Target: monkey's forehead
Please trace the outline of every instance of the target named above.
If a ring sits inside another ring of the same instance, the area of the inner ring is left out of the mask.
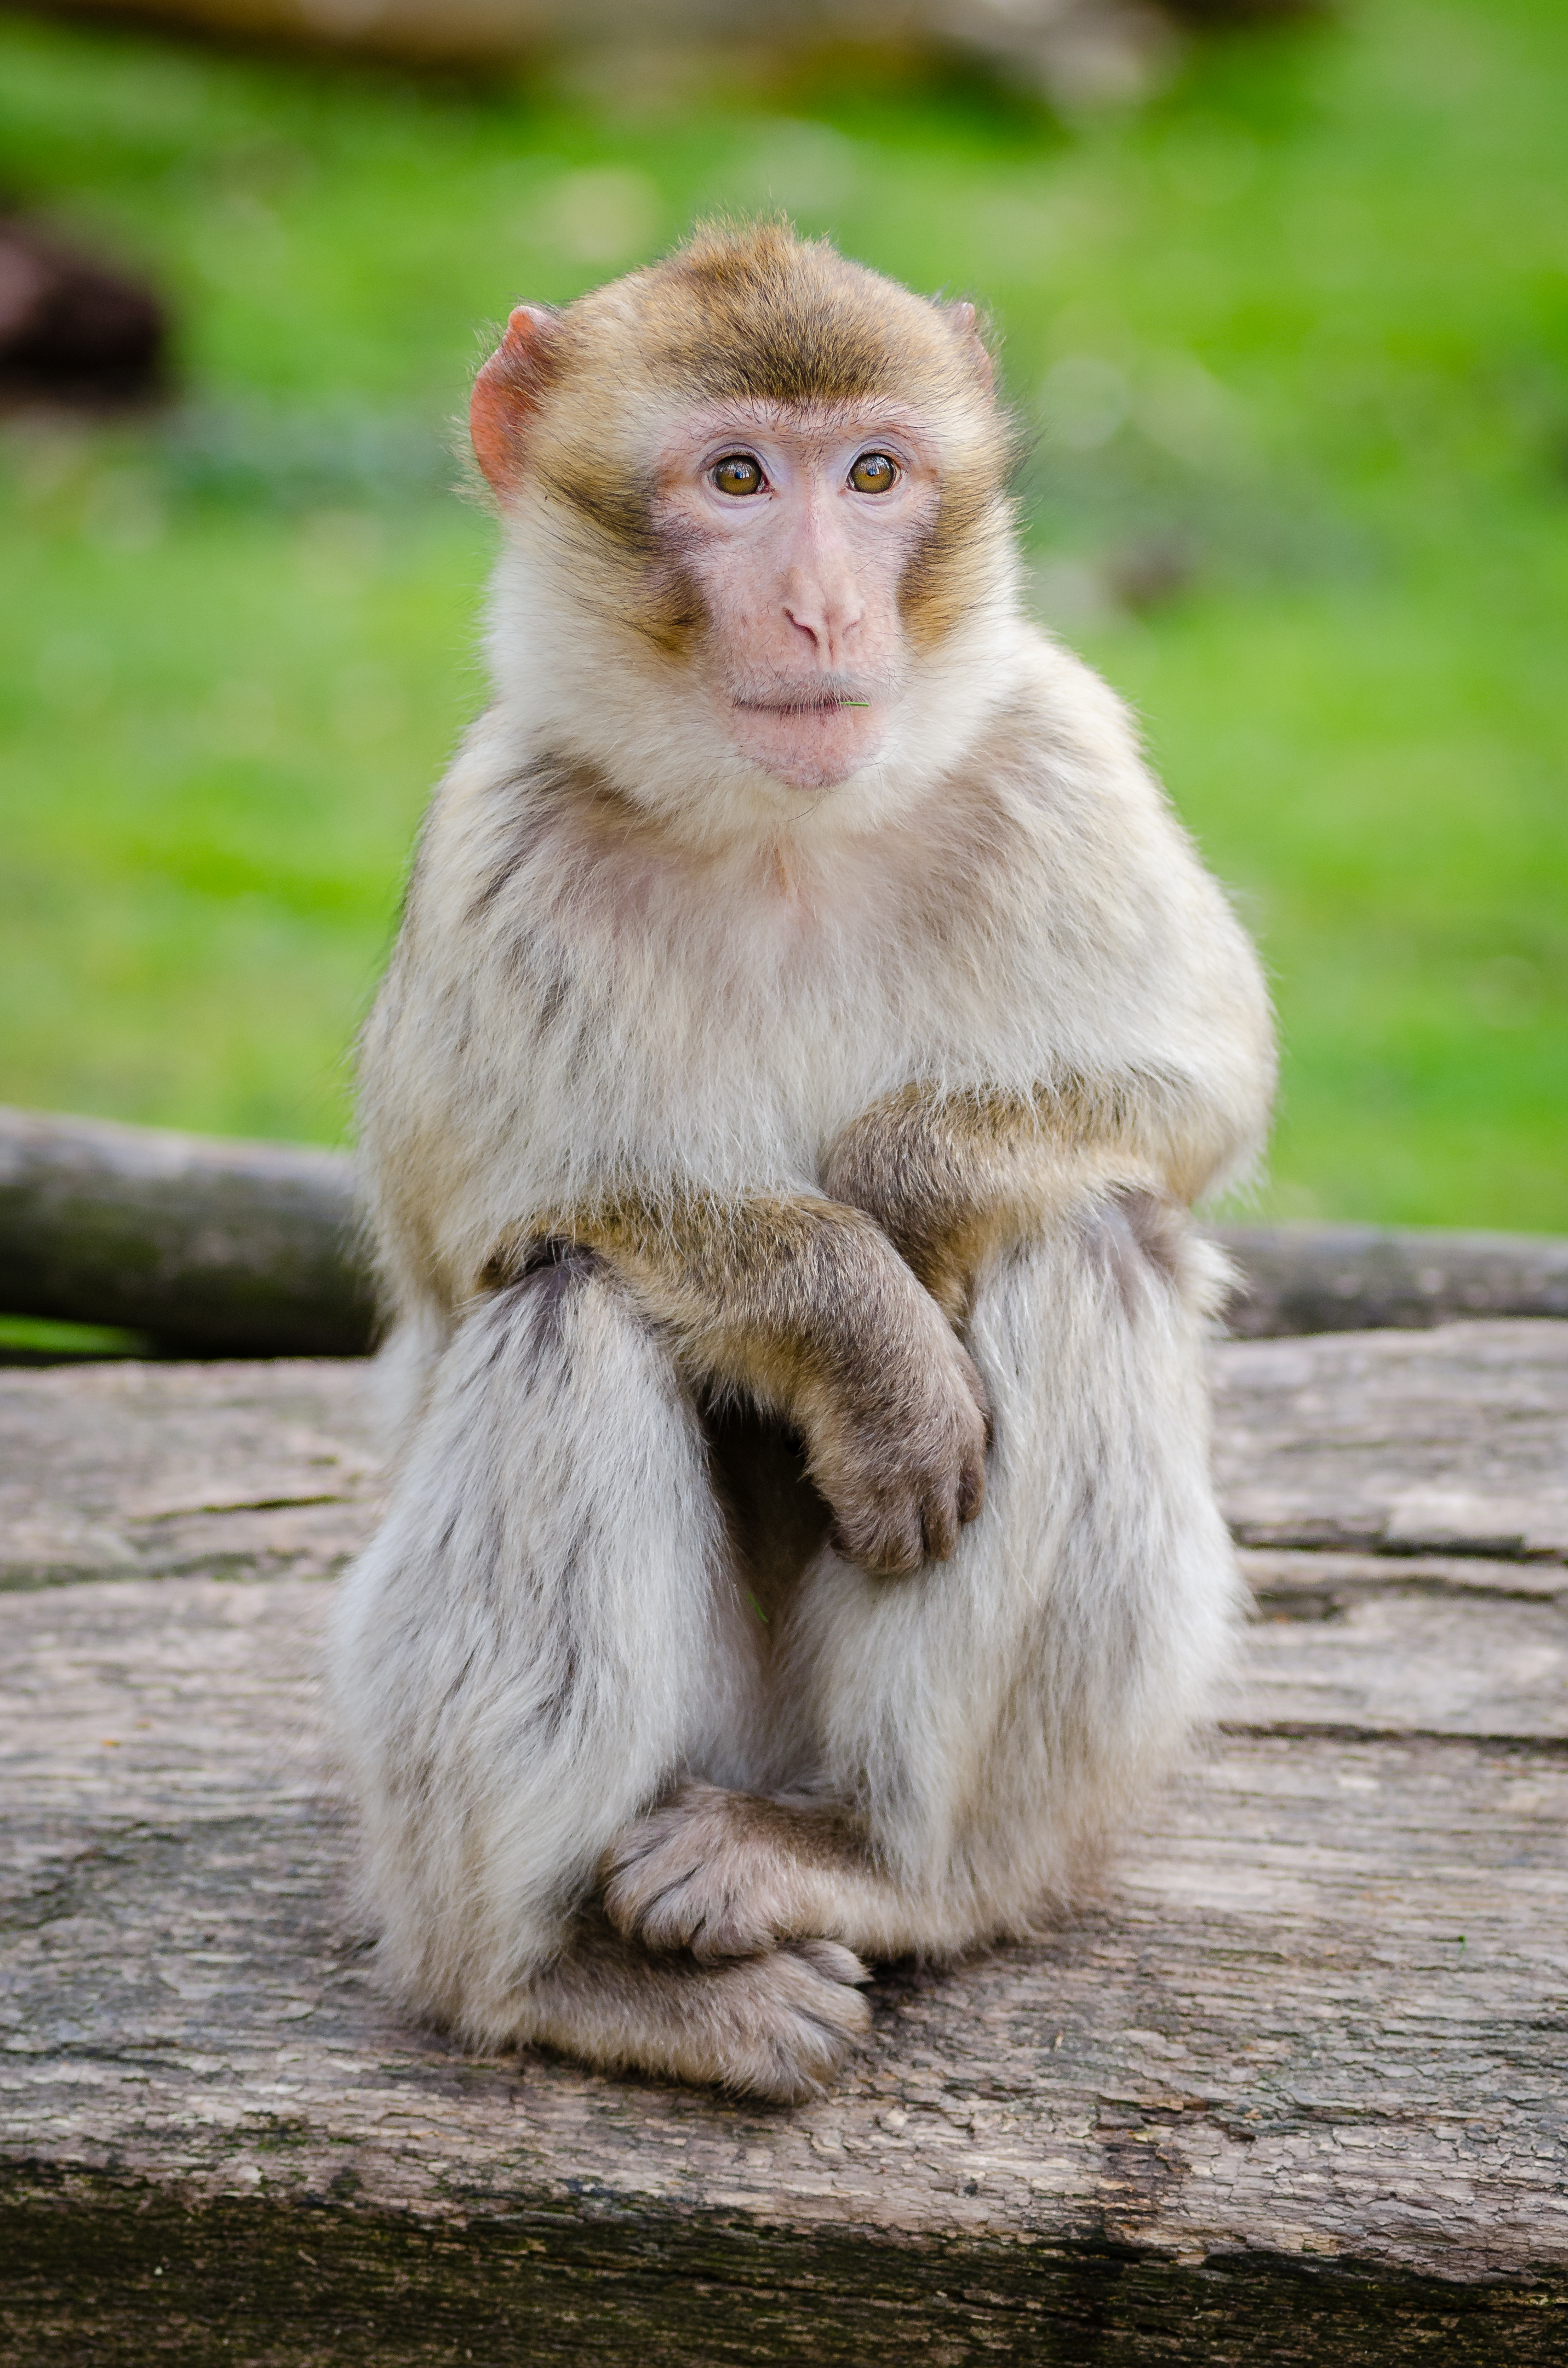
[[[573,377],[609,369],[717,400],[796,405],[831,405],[918,396],[974,410],[991,407],[975,366],[978,351],[968,314],[962,317],[840,256],[824,242],[800,240],[782,224],[701,233],[668,258],[580,300],[562,316],[562,360]]]
[[[567,400],[547,403],[538,425],[535,452],[541,465],[562,440],[576,448],[588,438],[627,466],[654,469],[700,442],[733,436],[740,440],[786,438],[799,445],[827,447],[839,438],[885,437],[915,461],[948,469],[979,466],[994,472],[1010,452],[1007,426],[986,390],[961,369],[912,366],[888,372],[881,384],[832,392],[782,392],[760,371],[754,380],[682,365],[680,357],[642,340],[628,347],[561,352],[553,385]]]
[[[673,451],[731,437],[767,443],[778,440],[809,448],[824,448],[876,436],[919,451],[933,440],[933,425],[918,404],[875,396],[824,402],[792,403],[772,398],[716,398],[687,394],[676,402],[654,391],[647,410],[651,422],[664,416],[665,448]]]

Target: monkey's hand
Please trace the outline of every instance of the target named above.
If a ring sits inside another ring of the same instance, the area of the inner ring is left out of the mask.
[[[801,1382],[793,1410],[806,1439],[808,1467],[836,1517],[832,1543],[846,1558],[881,1575],[899,1575],[953,1554],[962,1525],[975,1518],[983,1505],[990,1409],[981,1375],[931,1296],[916,1284],[862,1308],[863,1326]]]
[[[544,1220],[536,1231],[589,1246],[614,1263],[653,1318],[667,1328],[694,1379],[721,1379],[795,1424],[803,1434],[811,1474],[835,1513],[839,1551],[873,1572],[898,1574],[953,1553],[960,1530],[983,1507],[989,1407],[982,1379],[940,1309],[869,1214],[812,1195],[722,1201],[692,1195],[650,1206],[623,1200]]]

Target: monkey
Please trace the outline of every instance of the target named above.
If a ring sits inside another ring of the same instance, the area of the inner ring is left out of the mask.
[[[1026,618],[1015,511],[1016,438],[974,306],[923,298],[778,221],[702,225],[666,256],[559,309],[519,305],[472,387],[471,438],[501,521],[486,634],[493,695],[437,793],[419,838],[398,940],[359,1048],[361,1167],[392,1326],[384,1356],[404,1408],[386,1509],[335,1609],[331,1675],[383,1975],[396,1998],[476,2048],[539,2044],[581,2060],[787,2102],[822,2092],[869,2032],[868,1965],[912,1955],[939,1964],[1070,1911],[1133,1804],[1208,1711],[1234,1630],[1237,1569],[1210,1481],[1204,1356],[1226,1279],[1190,1208],[1260,1157],[1275,1081],[1271,1014],[1256,952],[1145,765],[1130,717],[1104,681]]]

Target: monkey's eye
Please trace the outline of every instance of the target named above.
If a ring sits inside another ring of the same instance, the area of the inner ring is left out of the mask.
[[[711,481],[719,491],[730,495],[740,496],[756,495],[764,490],[765,483],[760,464],[749,455],[739,453],[727,456],[718,461],[710,472]]]
[[[861,454],[852,465],[848,473],[848,482],[858,491],[869,494],[882,494],[892,489],[900,473],[896,463],[885,453],[872,451]]]

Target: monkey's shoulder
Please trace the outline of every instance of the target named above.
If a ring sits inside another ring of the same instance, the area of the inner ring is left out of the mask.
[[[1108,684],[1079,657],[1040,632],[1028,632],[1017,644],[1010,697],[995,711],[936,801],[938,835],[952,841],[954,887],[983,905],[993,894],[1030,908],[1043,922],[1090,924],[1116,934],[1116,917],[1141,930],[1165,915],[1189,922],[1197,910],[1229,915],[1164,786],[1146,760],[1132,714]]]

